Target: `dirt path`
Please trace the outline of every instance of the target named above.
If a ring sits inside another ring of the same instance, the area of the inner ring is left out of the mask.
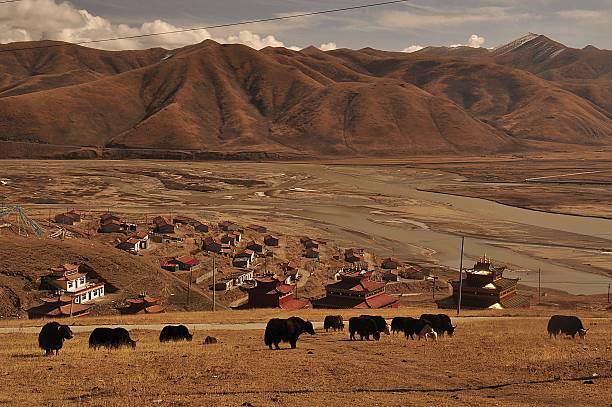
[[[237,331],[264,330],[267,324],[261,321],[256,323],[234,323],[230,324],[210,323],[185,324],[190,330],[199,331]],[[168,324],[120,324],[108,325],[103,324],[99,325],[77,325],[71,326],[72,331],[76,333],[87,333],[92,331],[98,327],[123,327],[129,330],[160,330]],[[471,316],[469,317],[454,317],[452,322],[478,322],[508,320],[545,320],[549,317],[526,317],[520,316],[516,317],[508,316]],[[0,334],[37,333],[41,330],[39,326],[31,326],[29,327],[18,327],[0,328]],[[314,321],[313,325],[315,329],[319,329],[323,327],[323,321]],[[608,318],[589,318],[584,320],[612,321],[612,317]]]

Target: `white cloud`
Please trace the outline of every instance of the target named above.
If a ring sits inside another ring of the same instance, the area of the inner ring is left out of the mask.
[[[25,0],[20,2],[2,5],[2,14],[0,14],[0,43],[5,43],[19,41],[56,40],[70,42],[82,42],[107,38],[144,35],[177,30],[181,28],[161,20],[147,22],[139,26],[129,26],[125,24],[114,24],[105,18],[93,15],[86,10],[78,9],[69,2],[56,3],[60,0]],[[269,46],[282,48],[285,44],[271,35],[261,36],[250,31],[241,31],[237,34],[221,38],[213,38],[207,29],[189,32],[90,44],[91,47],[116,50],[127,49],[139,49],[155,47],[175,48],[211,39],[223,43],[239,43],[258,49]],[[291,49],[300,49],[296,47],[287,47]]]
[[[329,43],[324,43],[319,46],[319,49],[323,51],[329,51],[337,49],[337,44],[333,42],[327,42]]]
[[[412,45],[408,47],[403,49],[402,52],[411,53],[416,52],[423,49],[424,47],[420,45]]]
[[[475,34],[472,34],[468,39],[467,44],[463,44],[459,43],[448,45],[449,48],[465,47],[480,48],[485,42],[485,38]],[[419,51],[425,47],[418,45],[412,45],[402,50],[402,52],[406,52],[409,53]]]
[[[574,20],[585,20],[598,19],[604,17],[607,13],[602,11],[588,10],[563,10],[557,12],[558,17]]]
[[[379,26],[387,29],[406,28],[424,28],[428,29],[438,26],[452,26],[485,22],[507,21],[539,18],[539,16],[526,13],[514,13],[509,9],[505,7],[481,7],[472,9],[471,8],[470,13],[462,14],[449,14],[437,13],[425,14],[421,12],[411,12],[389,11],[381,13],[376,22]]]
[[[485,38],[477,35],[476,34],[472,34],[469,38],[467,43],[468,47],[476,48],[480,48],[484,43],[485,42]]]
[[[281,41],[277,40],[274,36],[270,35],[263,37],[259,36],[259,35],[246,30],[240,31],[238,35],[231,35],[224,39],[219,39],[216,41],[224,43],[232,43],[243,44],[256,49],[259,49],[267,47],[285,47],[285,44]]]

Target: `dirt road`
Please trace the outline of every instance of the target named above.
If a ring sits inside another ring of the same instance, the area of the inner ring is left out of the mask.
[[[230,324],[210,323],[185,324],[190,330],[199,331],[239,331],[262,330],[266,329],[266,323],[260,322],[255,323],[234,323]],[[71,326],[72,331],[76,333],[87,333],[92,331],[98,327],[122,327],[131,330],[160,330],[168,324],[114,324],[112,325],[103,324],[99,325],[75,325]],[[489,316],[470,316],[468,317],[453,317],[453,323],[477,322],[490,321],[521,320],[528,320],[532,321],[539,320],[547,320],[549,317],[533,317]],[[30,326],[28,327],[14,327],[0,328],[0,334],[37,333],[41,330],[39,326]],[[591,320],[604,322],[608,321],[612,321],[612,318],[602,318],[589,318],[584,320]],[[324,326],[322,321],[314,321],[313,325],[316,329],[320,329]],[[176,325],[181,322],[175,322]],[[388,320],[389,324],[392,321]]]

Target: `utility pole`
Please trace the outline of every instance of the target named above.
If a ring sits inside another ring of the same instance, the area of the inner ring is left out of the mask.
[[[429,278],[431,279],[432,283],[432,297],[434,301],[435,299],[435,290],[436,280],[440,277],[438,277],[434,275],[430,275]]]
[[[540,303],[541,299],[541,270],[539,267],[538,272],[538,304]]]
[[[193,272],[194,271],[190,270],[189,279],[188,289],[187,300],[187,310],[189,310],[190,306],[190,297],[192,281],[192,276]]]
[[[607,301],[609,305],[610,302],[611,286],[612,285],[610,282],[608,285],[608,290]]]
[[[462,294],[462,274],[463,262],[464,246],[464,242],[465,238],[463,237],[462,236],[461,245],[460,261],[459,276],[459,289],[457,305],[457,316],[459,316],[461,308]]]
[[[213,300],[212,311],[215,312],[216,308],[216,259],[215,261],[216,257],[214,253],[213,254]]]

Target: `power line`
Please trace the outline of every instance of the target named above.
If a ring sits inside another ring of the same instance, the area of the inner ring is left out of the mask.
[[[76,45],[83,45],[124,40],[150,37],[213,29],[219,28],[223,28],[253,24],[299,18],[311,16],[335,13],[390,5],[392,4],[407,3],[413,0],[391,0],[381,2],[371,3],[354,6],[331,9],[294,14],[283,16],[265,18],[248,20],[237,22],[220,24],[160,32],[108,38],[103,39],[82,41],[73,43],[50,44],[32,47],[6,49],[0,50],[0,52],[12,52],[37,49],[53,48]],[[23,0],[5,0],[5,2],[14,2]]]
[[[566,284],[587,285],[606,285],[610,283],[606,281],[596,282],[588,282],[580,281],[582,282],[564,281],[547,281],[541,280],[542,284]],[[523,283],[538,283],[538,281],[524,280],[521,279],[520,282]]]

